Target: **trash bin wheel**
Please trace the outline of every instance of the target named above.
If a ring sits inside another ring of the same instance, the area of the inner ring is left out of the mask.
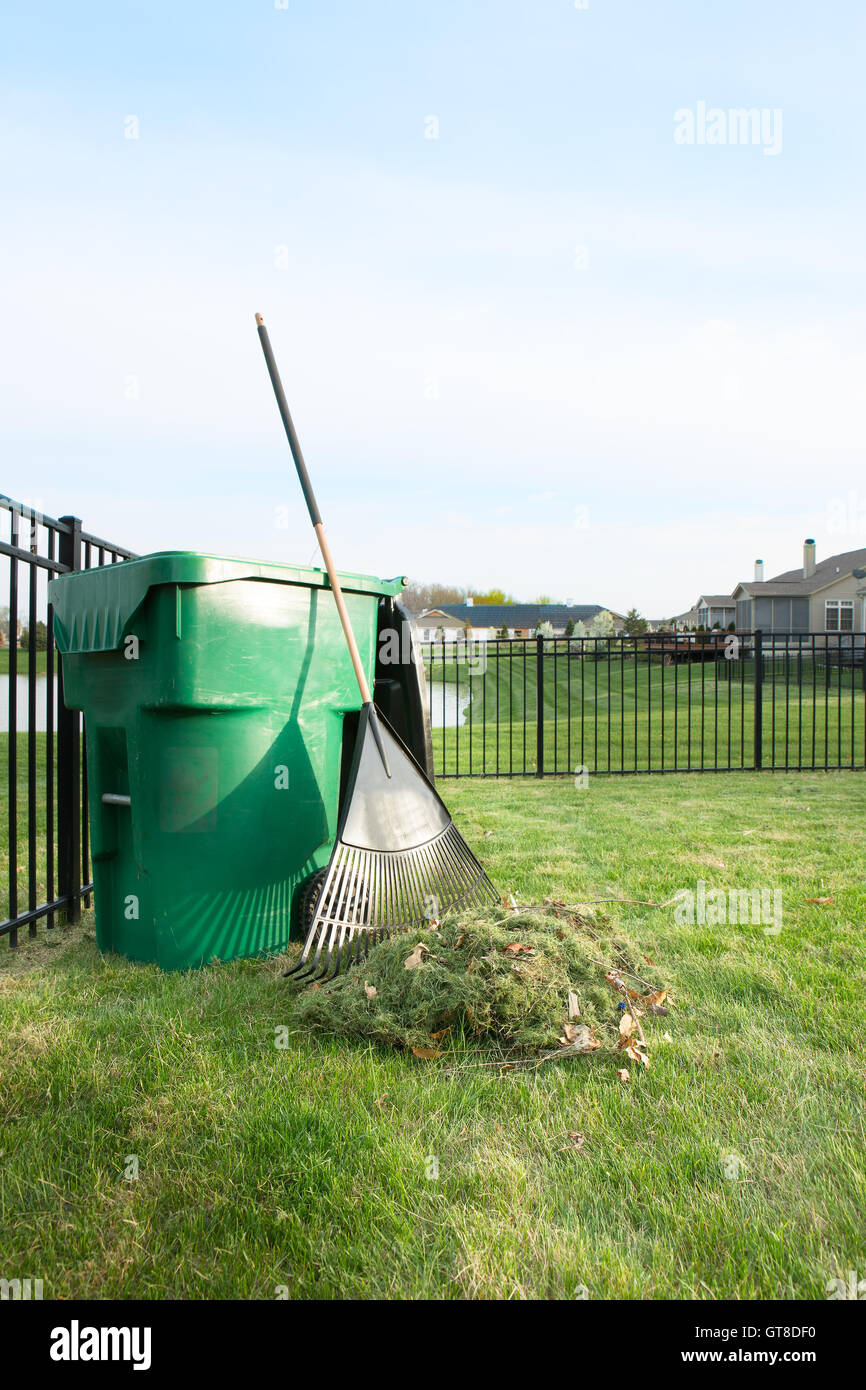
[[[299,887],[297,901],[297,923],[300,932],[305,940],[320,905],[321,895],[327,875],[327,869],[321,869],[308,877]],[[367,898],[365,885],[360,885],[343,905],[347,913],[357,918],[362,917]],[[325,913],[329,904],[325,903]]]
[[[318,902],[327,874],[327,869],[321,869],[308,877],[302,884],[298,892],[297,921],[300,932],[305,937],[312,923]]]

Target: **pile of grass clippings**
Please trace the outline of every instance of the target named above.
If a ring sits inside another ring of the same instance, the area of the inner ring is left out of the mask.
[[[372,948],[365,962],[334,981],[298,991],[294,1001],[294,1020],[307,1029],[411,1049],[419,1056],[432,1058],[486,1043],[512,1058],[535,1058],[551,1051],[565,1055],[620,1045],[623,991],[621,975],[636,967],[626,942],[603,937],[598,926],[574,914],[522,910],[503,919],[501,914],[454,915],[428,930],[389,937]],[[642,960],[640,980],[655,989]]]

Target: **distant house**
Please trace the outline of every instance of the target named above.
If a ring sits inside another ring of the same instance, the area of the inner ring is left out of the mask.
[[[708,630],[718,625],[721,629],[725,629],[728,625],[736,620],[736,605],[734,599],[728,595],[717,595],[701,595],[698,600],[696,606],[698,618],[698,626],[702,626]]]
[[[587,629],[604,610],[611,614],[616,632],[621,629],[625,617],[599,605],[530,604],[474,605],[471,601],[467,603],[445,604],[422,613],[414,620],[420,641],[432,641],[445,635],[448,639],[462,633],[475,642],[497,637],[505,627],[509,637],[532,637],[540,622],[549,622],[556,636],[564,635],[570,619],[575,627],[581,621]]]
[[[717,626],[723,630],[736,620],[736,604],[731,596],[723,594],[702,594],[690,610],[678,615],[671,621],[677,632],[701,628],[710,630]]]
[[[785,572],[767,580],[763,580],[763,562],[756,561],[756,579],[736,585],[732,597],[736,605],[736,623],[738,631],[761,630],[768,633],[866,633],[866,548],[846,552],[818,562],[814,539],[807,539],[804,544],[802,566]]]
[[[693,608],[675,616],[672,620],[672,624],[675,630],[681,632],[697,628],[699,621],[697,604]]]

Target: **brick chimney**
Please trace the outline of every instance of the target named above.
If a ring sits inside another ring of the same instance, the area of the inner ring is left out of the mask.
[[[764,563],[762,559],[756,559],[754,563],[754,582],[763,582],[764,578]]]
[[[806,580],[814,574],[816,565],[816,549],[814,539],[808,538],[804,541],[803,558],[803,576]]]

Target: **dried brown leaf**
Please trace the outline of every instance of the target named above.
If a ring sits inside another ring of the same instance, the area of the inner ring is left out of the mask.
[[[421,965],[426,957],[430,954],[429,949],[424,944],[419,942],[404,962],[404,969],[414,969]]]
[[[602,1041],[592,1033],[588,1025],[565,1023],[564,1028],[564,1036],[559,1039],[562,1046],[560,1051],[570,1053],[586,1053],[596,1050],[602,1046]]]

